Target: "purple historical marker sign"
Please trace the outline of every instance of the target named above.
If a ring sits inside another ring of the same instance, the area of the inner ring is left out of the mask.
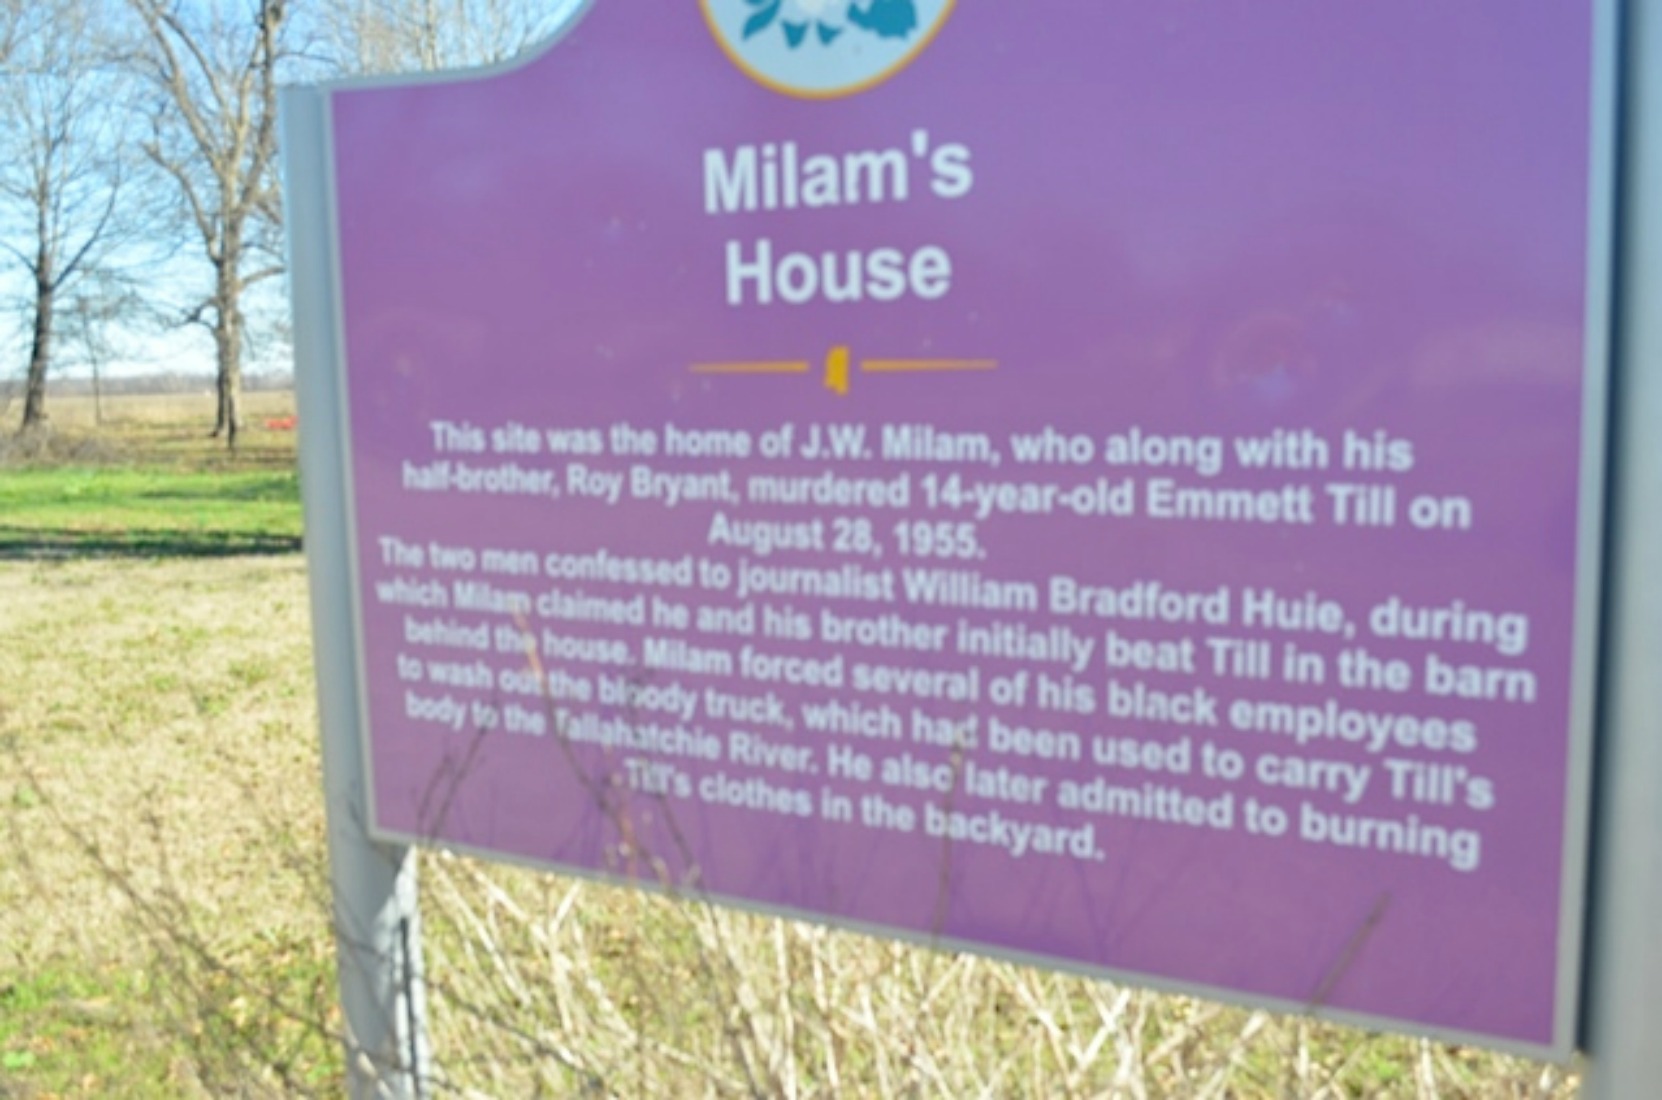
[[[522,67],[474,80],[343,88],[330,93],[330,125],[368,757],[377,830],[1008,955],[1547,1053],[1570,1048],[1578,954],[1597,494],[1598,296],[1599,4],[1499,0],[1028,5],[916,0],[611,2],[586,8],[556,47]]]

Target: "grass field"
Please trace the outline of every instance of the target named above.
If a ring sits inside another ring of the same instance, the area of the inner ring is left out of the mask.
[[[340,1096],[343,1080],[313,709],[308,613],[291,433],[259,426],[288,413],[282,398],[262,398],[245,448],[229,458],[204,433],[211,402],[126,399],[96,428],[76,402],[53,408],[57,438],[46,449],[0,462],[0,1081],[0,1097]],[[423,857],[423,906],[439,1096],[567,1096],[1308,1098],[1573,1097],[1576,1077],[1560,1067],[1174,997],[479,863],[444,853]]]
[[[296,1014],[329,1019],[335,992],[326,913],[315,891],[321,827],[313,736],[307,618],[293,434],[261,431],[259,417],[287,413],[288,395],[261,395],[245,445],[234,459],[206,435],[213,403],[189,398],[105,400],[105,426],[94,432],[89,401],[54,399],[51,443],[0,468],[0,680],[11,688],[0,699],[0,803],[6,823],[0,867],[0,1083],[0,1095],[226,1095],[248,1067],[202,1054],[235,1050],[241,1030],[294,1031],[298,1080],[324,1086],[339,1078],[339,1053],[325,1032],[272,1021],[268,992],[305,998]],[[276,1093],[290,1092],[277,1072],[265,1072]]]

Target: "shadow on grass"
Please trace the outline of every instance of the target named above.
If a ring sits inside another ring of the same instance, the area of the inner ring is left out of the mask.
[[[242,531],[155,529],[131,529],[116,531],[93,531],[0,525],[0,560],[50,560],[76,558],[130,558],[263,556],[297,553],[303,548],[301,536]]]
[[[130,498],[154,502],[232,502],[254,503],[263,502],[287,504],[298,500],[298,476],[291,472],[239,472],[239,476],[233,480],[204,477],[193,482],[176,480],[164,486],[133,490]]]

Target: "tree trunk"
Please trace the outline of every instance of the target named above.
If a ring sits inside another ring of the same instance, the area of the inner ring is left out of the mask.
[[[224,435],[229,449],[234,450],[242,427],[241,408],[241,350],[243,319],[239,301],[241,288],[237,283],[237,266],[240,262],[240,249],[228,248],[226,257],[219,263],[216,279],[216,322],[213,328],[216,353],[216,382],[217,406],[214,436]]]
[[[215,436],[224,433],[228,448],[234,450],[242,427],[241,405],[240,327],[233,316],[215,329],[217,363],[216,382],[218,406]]]
[[[50,358],[53,327],[54,291],[49,268],[44,266],[36,276],[33,330],[21,429],[25,432],[44,429],[47,419],[45,409],[46,381]]]

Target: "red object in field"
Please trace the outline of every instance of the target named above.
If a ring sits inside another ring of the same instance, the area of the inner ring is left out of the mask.
[[[267,430],[276,431],[292,431],[296,429],[297,423],[297,416],[292,415],[285,417],[265,419],[264,425]]]

